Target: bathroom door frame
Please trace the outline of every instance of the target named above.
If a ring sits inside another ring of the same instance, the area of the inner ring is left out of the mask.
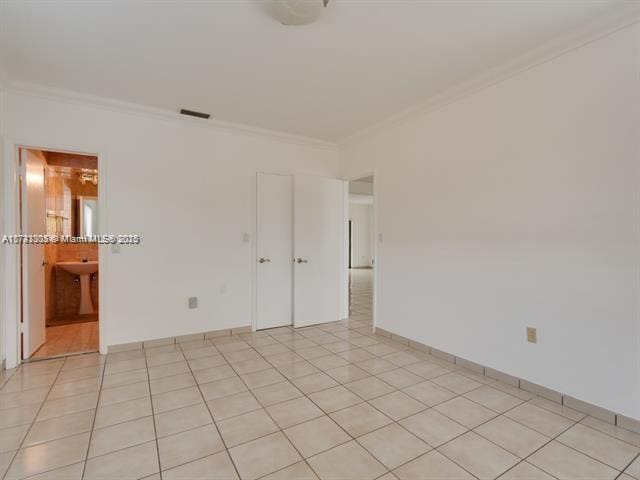
[[[106,188],[108,176],[107,155],[104,149],[97,149],[84,144],[55,144],[37,139],[11,139],[5,137],[2,142],[2,187],[3,197],[1,202],[4,221],[3,234],[10,235],[19,233],[20,222],[20,190],[19,149],[27,149],[96,156],[98,160],[98,229],[101,234],[107,233],[107,215]],[[3,274],[0,278],[0,326],[3,330],[3,335],[5,358],[5,368],[10,369],[18,366],[23,361],[20,357],[20,348],[21,326],[20,322],[21,310],[20,300],[22,296],[20,276],[21,272],[20,259],[20,249],[13,245],[2,245],[4,270]],[[100,278],[98,294],[99,298],[98,312],[99,316],[99,353],[107,354],[106,326],[108,322],[107,296],[105,287],[108,277],[108,266],[106,261],[107,245],[98,245],[98,255]]]

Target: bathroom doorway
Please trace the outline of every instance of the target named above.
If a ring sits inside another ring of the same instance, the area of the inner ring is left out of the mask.
[[[19,148],[18,155],[20,177],[19,186],[19,225],[23,241],[20,246],[20,323],[20,359],[35,360],[73,354],[99,351],[99,299],[98,244],[90,237],[97,234],[98,216],[98,158],[94,156],[29,148]]]

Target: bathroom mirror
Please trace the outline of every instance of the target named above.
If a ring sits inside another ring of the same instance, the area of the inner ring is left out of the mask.
[[[96,235],[98,227],[97,197],[83,196],[78,196],[78,236],[85,236]]]

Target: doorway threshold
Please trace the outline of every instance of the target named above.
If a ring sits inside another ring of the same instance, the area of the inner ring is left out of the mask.
[[[22,362],[23,364],[28,363],[34,363],[43,361],[47,361],[55,359],[85,355],[95,353],[99,353],[99,350],[95,349],[83,351],[76,352],[72,352],[59,354],[46,357],[24,359]]]

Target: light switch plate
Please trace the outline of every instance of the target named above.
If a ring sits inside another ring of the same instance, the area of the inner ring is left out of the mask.
[[[243,242],[245,243],[249,243],[250,241],[250,237],[249,233],[243,233]]]
[[[537,343],[537,329],[532,327],[527,327],[527,341],[530,343]]]
[[[188,305],[189,309],[194,309],[198,307],[198,298],[196,297],[189,297],[188,301]]]

